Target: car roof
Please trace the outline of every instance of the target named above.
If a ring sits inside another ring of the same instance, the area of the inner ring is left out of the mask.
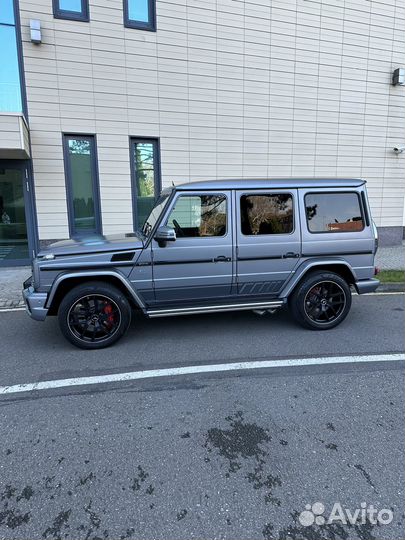
[[[305,178],[301,177],[291,178],[282,178],[248,179],[232,179],[216,180],[198,181],[181,184],[175,186],[175,190],[184,191],[230,189],[238,189],[242,190],[251,189],[258,189],[311,188],[337,188],[358,187],[366,183],[364,179],[342,178],[327,178],[323,177],[315,178]]]

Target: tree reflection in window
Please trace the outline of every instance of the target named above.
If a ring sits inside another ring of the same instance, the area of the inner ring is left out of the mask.
[[[306,194],[305,199],[306,214],[308,225],[309,232],[354,232],[363,230],[364,226],[358,193],[352,193],[344,192],[342,193],[318,193]]]
[[[291,194],[262,194],[258,195],[245,195],[241,197],[241,220],[242,234],[247,235],[290,234],[293,230],[293,203]]]

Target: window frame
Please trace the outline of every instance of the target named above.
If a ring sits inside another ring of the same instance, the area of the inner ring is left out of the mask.
[[[96,134],[84,134],[62,133],[65,180],[66,190],[66,196],[68,215],[69,233],[71,238],[80,238],[87,235],[94,234],[102,234],[102,224],[99,181],[98,158]],[[95,230],[76,230],[75,225],[75,219],[73,199],[73,191],[71,169],[69,149],[68,141],[71,139],[90,140],[91,148],[91,160],[92,182],[93,197],[95,224]]]
[[[133,228],[134,232],[138,230],[138,213],[137,202],[138,198],[137,175],[137,169],[134,157],[135,153],[135,145],[141,143],[152,143],[154,146],[154,151],[153,164],[155,175],[154,181],[155,197],[155,204],[162,190],[161,168],[160,145],[160,139],[156,137],[131,137],[129,139],[129,148],[130,168],[131,180],[132,202]]]
[[[244,192],[239,194],[239,221],[238,225],[241,235],[246,238],[274,237],[277,237],[294,235],[296,231],[296,202],[294,193],[290,191],[279,191],[275,190],[270,192],[266,191],[254,192]],[[252,196],[264,196],[279,195],[283,195],[283,194],[291,196],[292,202],[292,207],[293,227],[290,233],[286,233],[264,234],[250,235],[243,234],[242,225],[241,200],[244,195],[245,197]]]
[[[134,20],[129,18],[129,7],[128,2],[131,0],[123,0],[123,4],[124,26],[127,28],[138,29],[147,31],[156,32],[157,29],[156,24],[156,0],[148,0],[148,22]]]
[[[364,210],[359,192],[346,190],[344,191],[309,191],[305,193],[303,198],[304,206],[304,212],[307,229],[308,234],[347,234],[360,233],[364,231],[366,227],[365,217]],[[307,196],[312,195],[336,195],[345,194],[353,194],[357,196],[359,207],[361,213],[363,228],[355,231],[334,230],[324,231],[311,231],[309,226],[309,222],[307,214],[307,205],[306,200]]]
[[[81,11],[79,12],[72,11],[61,9],[59,4],[60,0],[52,0],[53,4],[53,14],[54,18],[61,19],[79,21],[88,22],[90,21],[89,4],[89,0],[81,0]]]
[[[226,193],[220,192],[191,192],[186,191],[184,192],[178,192],[171,203],[170,207],[165,215],[162,220],[161,223],[168,227],[168,221],[171,214],[175,207],[178,200],[182,197],[193,197],[216,196],[223,196],[225,200],[226,208],[226,227],[224,235],[199,236],[193,237],[194,236],[184,237],[177,237],[176,241],[180,240],[182,241],[186,240],[187,241],[199,239],[202,240],[224,238],[228,235],[230,227],[229,226],[229,222],[230,214],[229,210],[231,206],[230,199]]]

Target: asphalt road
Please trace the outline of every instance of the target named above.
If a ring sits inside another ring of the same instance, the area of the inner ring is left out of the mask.
[[[0,539],[121,539],[158,540],[214,539],[398,540],[404,538],[404,379],[403,362],[287,368],[169,378],[11,395],[0,399]],[[0,314],[1,360],[0,371],[1,385],[77,376],[233,360],[404,351],[404,295],[354,297],[354,307],[347,321],[335,330],[323,333],[306,331],[296,327],[285,313],[262,318],[246,313],[147,321],[136,319],[127,338],[113,348],[97,353],[74,350],[60,337],[53,319],[43,324],[32,322],[21,312]],[[393,521],[386,525],[335,523],[305,527],[298,519],[306,504],[324,503],[326,518],[335,502],[354,511],[364,503],[393,511]]]
[[[251,312],[244,312],[171,318],[149,319],[136,316],[127,335],[115,347],[98,351],[82,351],[70,345],[60,334],[56,318],[50,318],[44,322],[32,321],[23,311],[0,314],[1,350],[0,385],[134,370],[251,359],[374,353],[404,351],[404,319],[405,295],[378,295],[374,296],[354,296],[352,309],[346,320],[335,329],[327,332],[316,332],[305,330],[294,323],[287,310],[281,311],[272,316],[259,316]]]

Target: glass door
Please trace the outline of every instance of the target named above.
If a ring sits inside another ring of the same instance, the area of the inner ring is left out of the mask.
[[[30,259],[30,253],[27,226],[26,201],[25,189],[26,183],[26,168],[23,163],[16,163],[0,160],[0,266],[8,266],[28,264]]]

